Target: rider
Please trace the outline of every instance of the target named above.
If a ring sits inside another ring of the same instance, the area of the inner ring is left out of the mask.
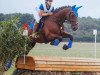
[[[39,27],[39,23],[41,18],[52,15],[54,10],[54,7],[52,5],[53,0],[45,0],[45,3],[40,5],[39,8],[39,12],[36,12],[38,13],[34,15],[35,19],[36,19],[35,24],[34,31],[33,29],[33,34],[38,31]]]

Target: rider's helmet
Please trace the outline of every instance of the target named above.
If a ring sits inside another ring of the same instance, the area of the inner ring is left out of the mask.
[[[52,4],[53,0],[45,0],[46,3],[50,5]]]
[[[45,2],[49,2],[47,1],[51,2],[54,0],[45,0]]]

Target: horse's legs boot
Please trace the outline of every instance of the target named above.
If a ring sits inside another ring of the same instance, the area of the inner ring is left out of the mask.
[[[68,48],[72,48],[72,44],[73,42],[70,38],[69,38],[68,42],[69,40],[68,47]]]
[[[64,50],[71,48],[72,48],[73,38],[73,36],[72,35],[68,33],[63,31],[62,34],[63,36],[61,37],[65,38],[69,38],[68,43],[68,45],[65,44],[63,47]]]
[[[62,37],[58,36],[55,40],[50,43],[52,45],[58,46],[61,41],[62,41]]]

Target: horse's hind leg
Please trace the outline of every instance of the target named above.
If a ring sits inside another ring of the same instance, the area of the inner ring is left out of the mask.
[[[65,38],[69,38],[68,42],[69,40],[68,45],[66,43],[63,47],[63,49],[66,50],[70,48],[72,48],[73,38],[74,37],[70,34],[66,32],[62,31],[62,37]]]

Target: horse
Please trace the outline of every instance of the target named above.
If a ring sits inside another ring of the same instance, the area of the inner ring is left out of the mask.
[[[36,43],[47,43],[45,44],[50,43],[52,45],[58,46],[60,42],[61,42],[63,38],[69,38],[69,42],[68,44],[64,44],[63,47],[64,50],[66,50],[70,48],[72,48],[73,38],[73,36],[67,32],[64,31],[64,27],[63,23],[67,20],[71,25],[72,30],[75,31],[79,28],[77,27],[79,27],[77,17],[78,19],[78,12],[77,12],[79,8],[81,8],[81,6],[79,7],[76,7],[76,5],[72,6],[71,8],[71,6],[67,6],[61,7],[57,9],[53,12],[53,15],[47,17],[45,21],[44,20],[44,25],[42,29],[40,30],[39,37],[35,38],[36,37],[32,37],[32,32],[34,31],[30,28],[28,28],[28,34],[30,37],[32,41],[31,42],[32,46],[34,47]]]

